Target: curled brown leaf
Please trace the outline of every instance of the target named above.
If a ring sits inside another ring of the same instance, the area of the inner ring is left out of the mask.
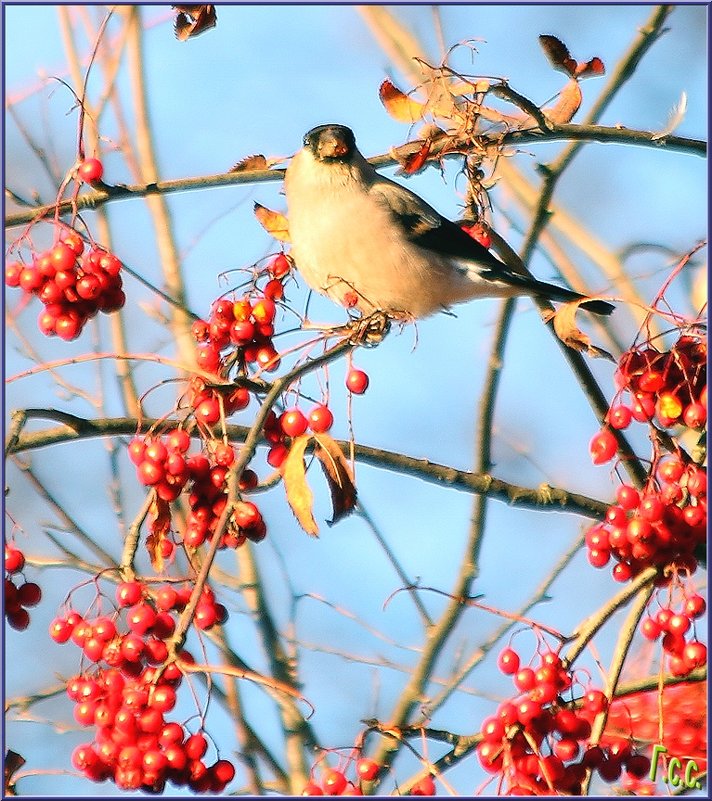
[[[177,12],[174,29],[176,37],[181,41],[185,41],[198,35],[216,26],[217,22],[217,17],[215,6],[210,4],[198,4],[194,5],[174,5],[173,7]]]
[[[615,361],[610,353],[592,344],[589,336],[579,329],[575,320],[576,313],[581,303],[586,302],[586,297],[580,300],[562,304],[553,315],[553,327],[560,340],[569,347],[577,351],[582,352],[593,358],[604,358]]]
[[[230,172],[242,172],[268,169],[268,162],[264,155],[260,154],[254,154],[244,158],[235,164],[230,170]]]
[[[336,523],[354,510],[357,498],[357,493],[350,464],[338,443],[326,433],[314,435],[315,445],[315,455],[322,467],[329,487],[331,497],[333,514],[330,524]]]

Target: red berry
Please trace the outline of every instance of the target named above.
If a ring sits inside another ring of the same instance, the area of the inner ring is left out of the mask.
[[[50,625],[49,629],[50,637],[56,642],[61,644],[66,642],[70,639],[73,628],[65,618],[55,618]]]
[[[264,324],[270,324],[274,319],[276,311],[276,306],[274,302],[268,298],[262,298],[256,302],[252,309],[252,316],[257,323]]]
[[[655,619],[651,617],[647,617],[642,620],[640,627],[642,635],[648,640],[653,641],[659,637],[661,633],[661,627]]]
[[[682,657],[689,670],[706,665],[707,659],[707,648],[703,643],[695,641],[685,645],[682,653]]]
[[[195,409],[195,419],[207,425],[213,425],[219,421],[221,414],[219,401],[214,398],[210,398],[201,401]]]
[[[419,796],[434,796],[436,793],[436,787],[432,776],[426,776],[413,785],[410,791],[410,795]]]
[[[281,443],[277,443],[270,448],[267,455],[267,460],[268,464],[276,469],[278,469],[283,463],[289,452],[285,445]]]
[[[264,297],[273,300],[280,300],[284,295],[284,288],[282,282],[276,279],[269,280],[263,289]]]
[[[371,781],[377,776],[379,769],[379,764],[372,759],[366,758],[360,758],[356,764],[356,772],[359,778],[364,781]]]
[[[18,599],[21,605],[25,607],[31,607],[37,605],[41,599],[42,595],[41,589],[39,585],[32,582],[28,582],[18,587],[17,592]]]
[[[349,391],[354,394],[364,394],[369,385],[369,377],[364,371],[352,368],[349,371],[346,378],[346,385]]]
[[[207,741],[204,735],[198,733],[189,736],[184,745],[185,752],[188,758],[192,760],[198,760],[202,758],[206,752],[208,746]]]
[[[5,266],[5,282],[8,287],[16,287],[20,286],[20,277],[23,270],[24,269],[22,264],[18,262],[11,262]]]
[[[277,279],[281,278],[289,274],[291,270],[291,263],[288,257],[280,253],[271,262],[268,269],[272,276]]]
[[[624,405],[618,405],[610,407],[606,420],[611,427],[620,430],[627,428],[631,421],[632,417],[632,412],[630,408]]]
[[[324,770],[322,777],[321,784],[324,791],[327,795],[340,795],[347,786],[347,782],[346,778],[342,772],[331,768]]]
[[[506,648],[499,654],[498,661],[498,666],[501,672],[506,675],[514,675],[519,669],[520,663],[520,659],[517,653],[512,648]]]
[[[698,402],[693,402],[686,407],[683,414],[683,418],[685,425],[691,428],[701,428],[706,424],[707,418],[707,411],[706,406]]]
[[[63,242],[58,242],[50,251],[51,262],[57,271],[71,271],[76,262],[77,255],[71,247]]]
[[[285,411],[280,418],[280,426],[285,435],[292,437],[297,437],[305,433],[308,426],[308,422],[305,416],[299,409],[293,408]]]
[[[5,569],[9,574],[18,573],[24,568],[25,560],[24,554],[18,549],[11,545],[6,544],[4,553]]]
[[[235,768],[228,760],[218,760],[211,768],[211,770],[219,782],[224,785],[228,784],[235,777]]]
[[[309,412],[309,426],[314,433],[322,433],[327,431],[332,427],[334,420],[332,412],[324,405],[317,405]]]
[[[590,441],[589,448],[593,464],[598,465],[608,462],[615,456],[617,449],[617,444],[615,438],[609,429],[604,428],[595,435]]]
[[[93,183],[98,181],[102,178],[104,169],[101,161],[95,158],[90,158],[82,161],[78,168],[78,176],[80,180],[89,183]]]
[[[135,605],[141,600],[143,593],[143,585],[137,581],[131,581],[127,582],[121,582],[116,589],[116,600],[120,607],[127,607]]]
[[[522,692],[527,692],[533,689],[536,684],[536,679],[534,670],[526,666],[517,672],[514,678],[515,687]]]
[[[687,616],[691,618],[697,618],[703,615],[706,610],[706,601],[701,595],[695,594],[688,597],[685,602],[684,611]]]

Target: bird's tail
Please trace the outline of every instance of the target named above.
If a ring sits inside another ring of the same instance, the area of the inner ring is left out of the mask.
[[[614,305],[606,301],[595,299],[589,299],[584,295],[565,288],[516,273],[508,272],[507,281],[512,286],[519,286],[524,293],[554,301],[565,302],[583,301],[580,305],[584,309],[598,315],[610,315],[615,309]]]

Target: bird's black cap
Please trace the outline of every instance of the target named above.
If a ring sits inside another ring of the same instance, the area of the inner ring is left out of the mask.
[[[337,124],[324,124],[316,127],[307,132],[304,137],[304,146],[310,149],[314,156],[321,160],[327,160],[348,161],[356,149],[355,138],[352,130],[345,126]]]

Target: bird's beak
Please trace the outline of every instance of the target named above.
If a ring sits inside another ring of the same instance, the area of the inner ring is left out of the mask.
[[[328,137],[322,136],[317,147],[317,152],[320,158],[338,158],[348,154],[348,145],[340,138],[336,136],[330,136]]]

